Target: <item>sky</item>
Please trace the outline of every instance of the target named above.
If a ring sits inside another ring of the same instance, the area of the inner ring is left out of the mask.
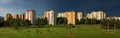
[[[51,9],[55,11],[55,13],[62,12],[64,12],[68,10],[73,10],[77,12],[82,11],[85,16],[88,12],[89,13],[93,11],[97,11],[101,10],[105,12],[106,12],[107,16],[120,16],[120,0],[0,0],[0,16],[4,16],[6,13],[17,14],[21,14],[25,12],[25,10],[29,9],[33,9],[36,10],[36,15],[38,16],[42,16],[43,15],[45,10],[51,10]]]

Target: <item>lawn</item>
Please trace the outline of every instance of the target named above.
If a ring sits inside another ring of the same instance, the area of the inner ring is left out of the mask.
[[[17,30],[12,28],[6,27],[1,27],[0,30],[0,38],[120,38],[120,30],[119,29],[113,30],[115,29],[111,29],[109,32],[107,29],[102,29],[101,30],[100,25],[76,25],[76,28],[69,28],[69,29],[65,26],[52,26],[48,28],[22,28]]]

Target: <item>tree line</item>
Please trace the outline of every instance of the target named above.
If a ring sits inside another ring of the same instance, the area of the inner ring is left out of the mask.
[[[120,20],[118,19],[103,19],[101,23],[101,27],[104,29],[120,29]]]
[[[17,26],[18,27],[31,26],[31,24],[29,20],[25,20],[17,19],[10,19],[6,21],[2,20],[0,20],[0,23],[1,27],[5,27],[4,26],[8,27]],[[79,21],[80,20],[76,19],[76,24],[99,24],[101,22],[98,20],[92,19],[88,19],[84,18]],[[43,18],[38,18],[36,19],[35,20],[35,24],[34,25],[38,27],[41,27],[45,25],[48,25],[48,23],[47,19]],[[56,24],[59,25],[67,25],[67,18],[62,17],[58,17],[56,20]]]
[[[3,27],[15,27],[13,26],[19,27],[30,26],[31,24],[32,23],[28,20],[15,19],[11,19],[4,21],[5,20],[0,20],[0,26]]]
[[[99,20],[93,19],[83,18],[80,20],[76,19],[76,25],[81,24],[101,24],[101,27],[105,29],[106,28],[112,29],[115,28],[120,28],[120,20],[112,19],[107,19]],[[10,19],[6,21],[5,21],[2,19],[0,19],[0,27],[28,27],[32,25],[30,21],[28,20],[14,19]],[[43,18],[37,18],[36,20],[35,18],[35,22],[34,26],[39,27],[43,27],[44,25],[48,25],[48,23],[47,19]],[[63,24],[61,25],[67,25],[67,19],[63,17],[58,17],[56,20],[56,24],[59,25]]]

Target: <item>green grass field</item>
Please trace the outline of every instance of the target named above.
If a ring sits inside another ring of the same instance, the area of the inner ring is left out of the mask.
[[[0,38],[120,38],[120,30],[119,29],[113,30],[115,29],[111,29],[109,32],[107,29],[102,29],[101,30],[100,25],[76,25],[76,28],[73,28],[69,29],[64,26],[53,26],[49,28],[23,28],[16,30],[12,28],[4,27],[0,28]]]

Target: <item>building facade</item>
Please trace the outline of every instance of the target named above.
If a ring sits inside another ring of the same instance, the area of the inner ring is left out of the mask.
[[[65,13],[58,13],[57,17],[65,17]]]
[[[65,12],[65,18],[67,18],[67,24],[70,24],[75,25],[76,23],[76,15],[75,11],[69,11]]]
[[[19,14],[14,14],[13,17],[15,19],[19,19]]]
[[[6,13],[4,17],[4,20],[7,21],[7,20],[12,19],[12,15],[10,13]]]
[[[87,16],[88,19],[92,19],[92,14],[88,13]]]
[[[41,19],[45,17],[43,16],[37,16],[36,18],[37,18]]]
[[[55,15],[55,14],[53,10],[46,10],[44,14],[44,18],[47,19],[48,23],[51,25],[55,25],[56,24],[55,20],[56,22]]]
[[[106,17],[107,20],[113,19],[116,20],[120,20],[120,17],[114,16],[110,17]]]
[[[25,14],[14,14],[13,17],[13,19],[20,19],[24,20],[25,18]]]
[[[29,20],[31,23],[31,24],[35,25],[34,24],[36,17],[36,11],[34,10],[26,10],[25,13],[25,19]]]
[[[87,18],[90,19],[95,19],[99,20],[104,19],[106,18],[106,14],[102,11],[94,11],[92,12],[87,14]]]
[[[77,19],[80,21],[82,18],[82,12],[78,12],[77,15]]]
[[[19,14],[19,18],[23,20],[25,19],[25,14],[23,13],[24,14]]]

